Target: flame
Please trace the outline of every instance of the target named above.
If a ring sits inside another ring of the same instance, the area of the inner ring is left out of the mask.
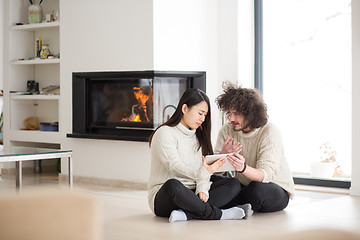
[[[147,121],[149,121],[149,119],[147,115],[147,111],[146,102],[147,102],[149,98],[150,97],[146,95],[142,89],[143,88],[138,87],[134,87],[133,90],[135,90],[134,93],[135,96],[142,108],[143,108]],[[136,122],[141,122],[139,115],[138,113],[137,115],[133,121]]]
[[[141,122],[139,114],[137,114],[133,120],[135,122]]]
[[[149,98],[150,97],[145,94],[144,93],[142,89],[137,87],[132,88],[137,91],[134,92],[134,94],[136,98],[141,104],[141,105],[146,107],[145,104]]]

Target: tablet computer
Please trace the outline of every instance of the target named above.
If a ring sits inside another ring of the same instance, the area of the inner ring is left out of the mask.
[[[209,165],[213,163],[220,158],[222,158],[227,159],[225,158],[229,155],[233,155],[233,153],[228,153],[226,154],[222,154],[206,155],[205,158],[206,163]],[[230,163],[230,162],[226,160],[224,164],[218,169],[214,172],[220,172],[233,171],[235,170],[233,166]]]

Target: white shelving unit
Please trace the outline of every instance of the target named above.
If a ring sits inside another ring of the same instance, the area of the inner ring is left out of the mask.
[[[5,37],[4,42],[5,46],[4,71],[4,145],[19,145],[19,143],[23,143],[28,146],[46,143],[50,145],[57,144],[60,148],[61,140],[60,109],[61,95],[18,95],[10,94],[12,91],[25,92],[27,87],[27,80],[34,80],[39,83],[39,89],[52,85],[59,85],[61,88],[60,76],[61,58],[47,59],[34,59],[35,53],[35,45],[36,39],[41,38],[43,44],[49,44],[49,49],[56,56],[60,51],[60,22],[46,22],[34,24],[28,24],[28,8],[31,3],[25,4],[24,0],[5,0]],[[41,122],[59,122],[59,131],[55,132],[25,130],[24,120],[29,117],[38,117]],[[59,0],[46,0],[41,5],[43,12],[43,20],[48,12],[61,10]]]

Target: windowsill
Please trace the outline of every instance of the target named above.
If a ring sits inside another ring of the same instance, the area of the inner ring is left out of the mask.
[[[339,194],[348,195],[350,194],[350,190],[346,188],[340,188],[328,187],[314,186],[298,184],[295,184],[295,190],[298,191],[306,191],[315,192],[326,193]]]
[[[312,174],[308,174],[302,173],[294,172],[292,173],[294,178],[303,178],[316,179],[323,180],[336,181],[340,181],[351,182],[351,177],[349,176],[342,176],[330,178],[317,178],[310,175]]]

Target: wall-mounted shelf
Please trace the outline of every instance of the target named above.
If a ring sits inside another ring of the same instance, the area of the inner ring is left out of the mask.
[[[29,65],[46,64],[58,64],[60,63],[60,59],[58,58],[54,58],[56,59],[43,59],[25,60],[14,60],[9,62],[13,65]]]
[[[19,31],[34,31],[44,29],[44,30],[59,29],[60,25],[60,22],[46,22],[46,23],[28,24],[11,26],[10,29],[10,30]]]
[[[13,130],[9,132],[11,133],[9,141],[18,141],[33,142],[54,143],[62,143],[58,140],[60,140],[60,134],[59,132],[51,131],[28,130]]]
[[[60,95],[11,95],[11,100],[58,100],[60,99]]]

